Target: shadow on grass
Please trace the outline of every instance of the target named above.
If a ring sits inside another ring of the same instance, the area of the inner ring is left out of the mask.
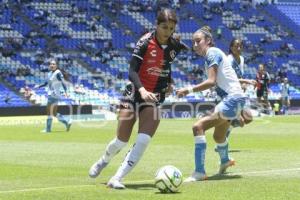
[[[146,183],[126,183],[124,184],[126,188],[127,189],[142,190],[151,190],[155,189],[155,185],[154,184]],[[101,183],[101,185],[105,185],[106,187],[107,183],[106,182],[102,182],[104,183]]]
[[[229,150],[229,153],[236,153],[245,152],[249,152],[252,150],[246,150],[232,149],[234,150]]]
[[[208,181],[213,180],[226,180],[235,179],[239,179],[243,177],[241,175],[233,174],[225,174],[219,175],[221,174],[216,174],[212,176],[210,176],[208,177]]]
[[[177,194],[178,195],[182,193],[180,191],[176,192],[167,192],[165,193],[163,192],[158,191],[154,193],[157,195],[176,195]]]
[[[148,183],[144,183],[136,184],[138,183],[132,184],[129,183],[125,184],[126,188],[130,189],[141,190],[152,190],[156,187],[154,186],[156,185]]]

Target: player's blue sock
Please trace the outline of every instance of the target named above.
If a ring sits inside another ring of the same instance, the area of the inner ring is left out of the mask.
[[[217,144],[217,149],[220,157],[221,163],[222,164],[227,163],[230,159],[229,160],[228,145],[229,147],[228,143],[227,138],[224,143],[221,143]]]
[[[51,132],[52,121],[52,119],[53,121],[52,116],[48,116],[46,124],[46,132]]]
[[[68,124],[67,120],[64,118],[64,116],[59,113],[58,112],[56,116],[57,118],[57,119],[65,125],[67,126]]]
[[[195,171],[198,172],[205,174],[206,174],[205,169],[205,161],[206,145],[206,139],[204,135],[200,136],[195,136]]]
[[[286,110],[287,110],[285,105],[283,105],[282,108],[283,112],[281,113],[286,114]]]

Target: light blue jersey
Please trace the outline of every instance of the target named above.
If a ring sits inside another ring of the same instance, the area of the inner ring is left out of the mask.
[[[288,83],[284,84],[286,83],[281,83],[280,87],[281,95],[282,98],[288,98],[289,96],[290,91],[289,93],[290,90],[289,87],[290,87]]]
[[[207,69],[215,65],[217,66],[217,78],[216,82],[217,86],[216,91],[218,95],[222,98],[226,97],[227,96],[239,96],[243,95],[243,92],[240,83],[236,74],[232,67],[228,58],[223,51],[222,51],[218,48],[214,47],[210,47],[207,52],[205,58],[205,64]]]
[[[243,78],[244,74],[244,58],[243,56],[239,56],[240,58],[240,63],[238,63],[232,54],[229,54],[228,57],[230,63],[232,67],[236,73],[238,78],[240,79]]]
[[[54,71],[50,71],[48,74],[48,83],[47,81],[48,89],[48,97],[54,98],[55,99],[59,99],[61,96],[61,90],[63,87],[64,91],[66,91],[66,87],[64,82],[64,78],[62,72],[58,69]]]
[[[222,100],[216,107],[215,112],[218,112],[223,117],[227,119],[234,119],[238,118],[245,104],[246,98],[242,90],[241,85],[238,78],[236,73],[232,67],[230,62],[228,58],[223,51],[215,47],[210,47],[207,52],[205,58],[206,68],[209,68],[213,66],[217,66],[217,76],[216,85],[217,83],[216,91]]]

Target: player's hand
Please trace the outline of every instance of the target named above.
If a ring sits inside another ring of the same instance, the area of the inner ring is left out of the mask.
[[[256,80],[249,80],[249,84],[254,85],[252,86],[256,86],[257,83]]]
[[[177,97],[181,98],[182,97],[186,96],[189,92],[188,88],[184,88],[176,90],[176,93]]]
[[[140,94],[142,99],[146,101],[147,102],[153,102],[151,103],[155,102],[158,102],[158,100],[155,94],[151,92],[149,92],[143,87],[139,89]]]

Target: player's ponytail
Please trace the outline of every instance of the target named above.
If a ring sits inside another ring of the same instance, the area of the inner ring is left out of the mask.
[[[215,46],[212,33],[212,29],[208,26],[203,26],[202,28],[198,29],[195,33],[201,32],[202,33],[205,35],[205,39],[208,40],[210,40],[209,46]]]
[[[64,70],[65,69],[60,68],[59,69],[63,75],[65,80],[68,81],[70,81],[70,77],[69,73]]]

